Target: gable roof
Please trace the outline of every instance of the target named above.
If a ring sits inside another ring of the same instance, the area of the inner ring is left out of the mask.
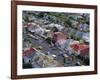
[[[89,46],[85,44],[79,43],[75,43],[77,44],[73,44],[69,46],[76,51],[80,51],[84,49],[89,48]]]
[[[65,42],[67,38],[66,35],[65,35],[61,32],[55,32],[53,36],[53,37],[57,43],[61,44]]]
[[[32,54],[32,52],[36,52],[37,51],[33,48],[27,48],[27,49],[23,51],[23,56],[27,56]]]

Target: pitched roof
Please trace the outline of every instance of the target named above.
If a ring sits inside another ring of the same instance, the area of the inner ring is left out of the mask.
[[[89,48],[89,46],[85,44],[79,43],[75,44],[70,45],[70,47],[76,51],[80,51],[84,49]]]
[[[57,42],[61,44],[61,43],[65,42],[66,38],[67,39],[66,35],[62,34],[64,33],[59,32],[55,32],[53,36],[53,37],[56,41]]]
[[[23,51],[23,56],[27,56],[32,54],[32,52],[36,52],[37,51],[33,48],[28,48]]]
[[[66,40],[66,36],[61,32],[55,32],[54,35],[56,35],[62,38],[65,38]]]

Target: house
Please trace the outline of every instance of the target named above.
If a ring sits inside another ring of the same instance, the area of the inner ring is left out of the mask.
[[[26,63],[30,62],[34,55],[35,52],[36,54],[36,50],[32,48],[24,48],[22,56],[23,56],[24,63]]]
[[[89,29],[89,25],[85,23],[81,23],[80,25],[79,23],[79,28],[80,30],[84,30],[85,31]]]
[[[78,37],[82,38],[83,34],[81,31],[77,31],[75,35],[77,37]]]
[[[90,41],[90,35],[88,31],[87,33],[83,33],[82,40],[84,40],[84,41],[89,43]]]
[[[43,35],[45,31],[45,29],[41,28],[39,24],[33,23],[28,23],[27,28],[28,26],[28,31],[29,31],[36,34],[41,35]]]
[[[61,48],[65,48],[66,45],[65,45],[67,37],[66,35],[65,35],[61,32],[55,32],[53,36],[53,41],[56,46],[60,46]]]
[[[89,45],[88,45],[81,43],[78,43],[74,44],[70,45],[70,46],[74,51],[76,54],[76,55],[80,55],[84,57],[87,56],[89,56]]]
[[[61,31],[64,27],[64,26],[58,24],[52,23],[44,26],[46,27],[44,28],[50,28],[51,29],[55,27],[59,30],[57,31]]]
[[[31,48],[24,48],[23,52],[23,56],[27,56],[31,54],[33,53],[31,52],[36,52],[35,49]]]
[[[49,30],[45,30],[46,35],[45,36],[52,38],[54,33],[53,31]]]
[[[23,51],[23,67],[26,68],[36,68],[34,67],[38,68],[42,67],[41,61],[40,63],[39,61],[41,58],[42,57],[41,52],[40,54],[36,48],[25,48]]]

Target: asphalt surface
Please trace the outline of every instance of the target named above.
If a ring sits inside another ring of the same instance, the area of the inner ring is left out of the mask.
[[[27,35],[29,33],[25,33],[24,35],[23,33],[23,39],[26,39],[31,43],[32,47],[41,47],[41,51],[46,55],[50,54],[51,55],[56,55],[56,59],[55,60],[61,65],[66,67],[69,66],[75,66],[75,64],[78,60],[79,59],[74,59],[74,61],[70,61],[70,60],[65,63],[64,60],[63,54],[67,54],[66,51],[60,49],[54,46],[50,47],[52,46],[46,42],[48,41],[44,41],[46,40],[40,36],[36,35],[32,35],[35,37],[29,37],[31,36]],[[40,66],[35,62],[32,63],[33,67],[38,68],[42,66]],[[23,42],[23,48],[24,46],[24,40]],[[68,57],[72,58],[72,56],[70,56]],[[35,56],[34,55],[34,57],[35,57]],[[74,58],[75,58],[75,57],[74,56]]]

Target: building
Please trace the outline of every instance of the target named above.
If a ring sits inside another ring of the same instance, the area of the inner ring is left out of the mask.
[[[80,25],[79,23],[79,29],[85,31],[89,30],[89,25],[85,23],[81,23]]]
[[[74,44],[70,45],[70,46],[74,51],[76,54],[76,55],[80,55],[84,57],[87,56],[89,56],[89,45],[88,45],[81,43],[78,43]]]
[[[29,30],[32,34],[33,33],[40,35],[43,35],[45,31],[45,29],[41,28],[39,24],[32,22],[33,23],[29,23],[27,24],[28,32]]]
[[[36,50],[32,48],[24,48],[22,56],[23,56],[24,63],[28,63],[30,60],[31,62],[31,60],[36,52]]]
[[[90,35],[88,31],[87,33],[83,33],[82,40],[84,40],[84,41],[89,43],[90,41]]]
[[[68,37],[61,32],[55,32],[53,36],[53,41],[55,45],[60,47],[61,48],[65,48],[67,46],[65,45],[67,38]]]

